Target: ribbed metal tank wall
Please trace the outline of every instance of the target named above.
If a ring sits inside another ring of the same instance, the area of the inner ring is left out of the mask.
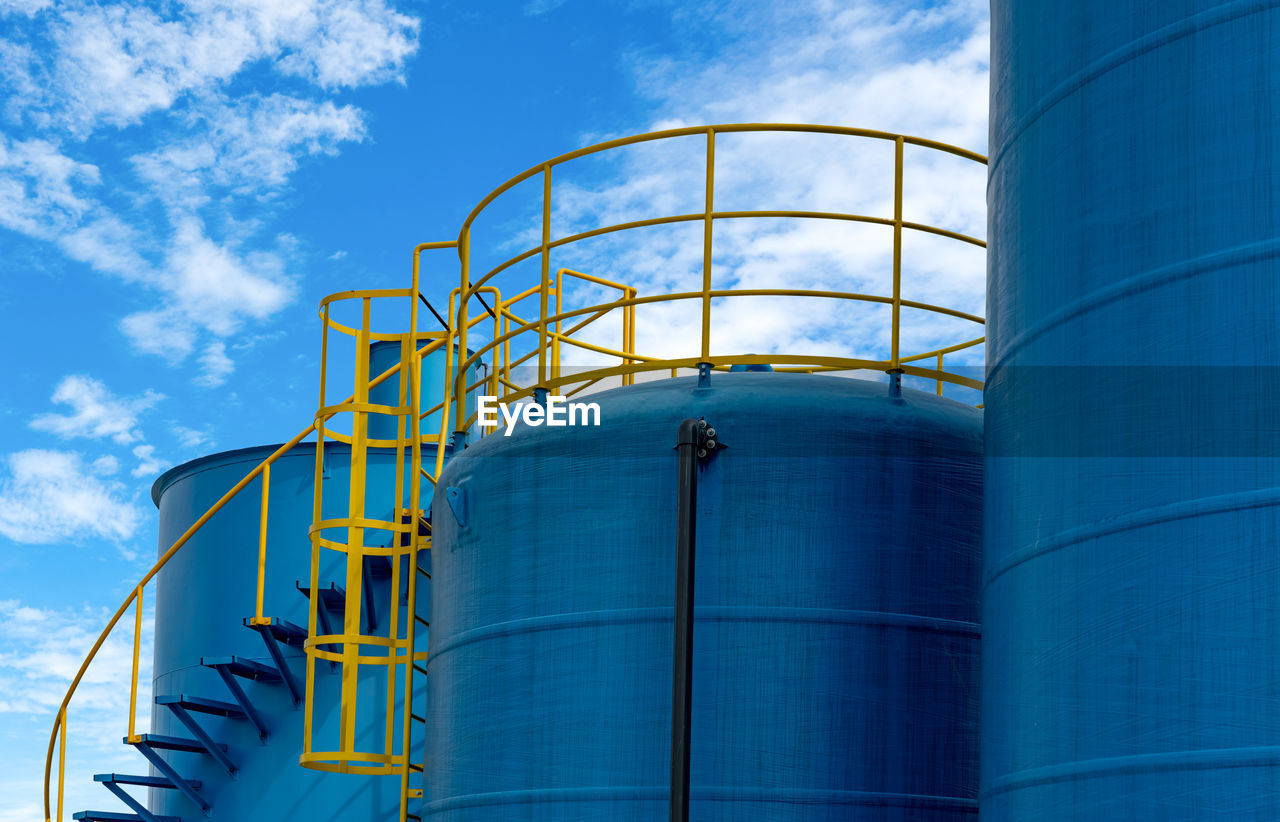
[[[705,416],[728,446],[701,471],[698,504],[691,817],[698,820],[907,820],[937,822],[975,819],[982,413],[957,403],[913,390],[894,400],[883,383],[783,373],[716,373],[704,390],[692,379],[663,380],[590,396],[602,409],[601,427],[526,428],[486,437],[449,464],[435,502],[425,812],[433,821],[665,820],[669,785],[676,490],[675,436],[681,418]]]
[[[1280,465],[1276,445],[1280,352],[1280,199],[1280,3],[1086,0],[1053,3],[993,0],[989,263],[982,783],[984,822],[1280,819],[1280,524]]]

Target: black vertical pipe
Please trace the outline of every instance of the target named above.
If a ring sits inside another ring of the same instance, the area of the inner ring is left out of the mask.
[[[686,419],[679,426],[677,446],[678,478],[677,539],[675,596],[671,763],[670,822],[688,822],[689,787],[693,633],[694,621],[694,571],[698,456],[702,436],[701,425],[698,420]]]

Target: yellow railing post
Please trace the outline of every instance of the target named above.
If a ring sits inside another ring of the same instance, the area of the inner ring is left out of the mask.
[[[356,709],[359,687],[359,667],[360,645],[352,639],[360,633],[360,620],[363,591],[362,565],[365,527],[353,523],[365,519],[365,475],[367,460],[368,412],[360,409],[369,404],[368,366],[371,324],[371,299],[365,296],[362,300],[362,323],[357,334],[352,419],[352,434],[348,504],[348,517],[352,524],[346,525],[346,566],[340,691],[339,750],[354,750],[356,742]],[[313,590],[312,597],[320,596],[318,590]]]
[[[940,352],[937,356],[937,370],[940,375],[943,371],[944,365],[944,354]],[[939,397],[943,395],[943,380],[940,378],[936,380],[936,393]]]
[[[135,591],[135,627],[133,639],[131,685],[128,722],[128,741],[133,742],[139,739],[135,729],[139,670],[140,645],[142,622],[143,585],[139,584]]]
[[[270,474],[270,464],[265,464],[263,469],[262,480],[259,532],[258,572],[257,581],[255,615],[250,624],[265,624],[264,609],[265,574],[267,547],[268,510],[269,496]]]
[[[900,367],[900,311],[902,302],[901,295],[902,242],[903,224],[903,194],[904,140],[903,136],[898,136],[895,141],[893,249],[893,284],[891,330],[891,344],[890,371],[897,371]]]
[[[701,356],[703,361],[710,361],[710,339],[712,256],[714,197],[715,128],[708,128],[706,132],[707,137],[705,169],[705,199],[703,253],[701,347]]]
[[[543,191],[541,241],[541,264],[539,330],[538,375],[535,386],[542,387],[548,376],[546,356],[547,340],[547,327],[550,267],[550,233],[552,178],[551,164],[546,164],[543,173]]]
[[[562,324],[559,318],[555,322],[555,334],[552,341],[551,376],[553,380],[559,379],[561,375],[560,369]],[[557,316],[563,312],[563,275],[564,269],[559,269],[556,274],[555,287],[555,312]]]
[[[65,770],[67,729],[67,707],[65,702],[60,709],[58,717],[59,735],[59,761],[56,810],[56,822],[62,822],[64,801]]]
[[[455,326],[457,345],[456,353],[451,351],[449,364],[465,360],[468,348],[467,333],[469,325],[467,321],[470,296],[469,270],[470,262],[470,227],[463,230],[459,243],[459,250],[461,266],[460,296],[458,310],[458,321]],[[453,390],[455,406],[454,418],[460,427],[466,419],[465,369],[457,367],[454,377],[454,386]]]

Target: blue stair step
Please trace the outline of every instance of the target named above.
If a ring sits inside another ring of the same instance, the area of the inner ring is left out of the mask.
[[[282,619],[272,616],[269,623],[264,625],[251,623],[252,618],[246,618],[242,621],[245,626],[260,632],[267,631],[279,642],[297,648],[302,648],[308,635],[306,629]]]
[[[242,678],[264,682],[277,682],[281,680],[280,672],[271,666],[246,658],[234,656],[206,657],[201,658],[201,664],[206,667],[221,669]]]
[[[160,776],[150,776],[109,773],[107,774],[97,774],[93,776],[94,782],[144,786],[149,788],[176,789],[176,785],[166,777]],[[197,789],[201,786],[201,782],[197,780],[187,780],[187,784]]]
[[[229,702],[201,697],[180,694],[178,695],[161,695],[155,697],[155,704],[165,706],[177,706],[188,710],[211,715],[237,719],[242,719],[246,718],[243,710],[238,706]]]
[[[206,814],[211,806],[199,793],[196,787],[184,777],[166,760],[159,753],[160,749],[210,754],[209,750],[200,741],[152,734],[143,734],[132,743],[126,736],[125,742],[134,746],[162,776]],[[136,816],[117,817],[125,819],[139,818],[146,822],[155,822],[155,816],[122,788],[111,782],[104,782],[105,786],[123,802],[137,811],[147,811]],[[225,756],[226,746],[216,743],[212,746],[221,756]],[[148,815],[154,819],[148,820]]]
[[[82,811],[74,814],[72,818],[76,820],[85,820],[89,822],[145,822],[144,817],[136,814],[104,811]],[[165,816],[153,817],[160,822],[182,822],[181,817]]]
[[[126,736],[123,741],[127,744],[146,745],[154,749],[201,753],[207,753],[203,744],[198,740],[154,734],[140,734],[138,740],[131,742]],[[218,744],[217,747],[224,751],[228,750],[226,744]]]
[[[344,610],[346,600],[345,589],[334,582],[321,583],[318,587],[321,602],[328,610],[340,611]],[[294,582],[296,589],[305,596],[311,597],[311,589],[309,584],[299,580]]]
[[[281,645],[293,644],[300,649],[304,644],[308,632],[293,624],[278,618],[272,618],[266,624],[254,624],[251,618],[245,618],[244,624],[255,631],[261,637],[274,665],[289,692],[295,708],[300,706],[304,697],[303,686],[295,676]]]
[[[379,580],[390,578],[392,569],[390,557],[378,555],[370,555],[364,557],[365,567],[365,571],[371,578]]]

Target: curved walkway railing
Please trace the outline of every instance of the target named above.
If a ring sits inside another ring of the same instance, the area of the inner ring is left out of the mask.
[[[889,132],[832,126],[758,123],[703,126],[665,130],[613,140],[562,154],[511,178],[488,194],[465,219],[458,240],[461,269],[460,297],[453,325],[458,328],[457,349],[472,352],[460,370],[452,390],[457,432],[465,432],[477,418],[467,410],[467,387],[461,380],[468,366],[525,334],[537,334],[531,351],[507,364],[514,365],[536,357],[536,377],[529,385],[516,385],[503,375],[503,400],[508,402],[575,385],[582,387],[613,376],[629,383],[636,373],[708,366],[722,368],[738,364],[781,364],[785,370],[822,371],[876,370],[936,380],[939,393],[944,382],[981,390],[982,382],[943,370],[942,356],[984,343],[981,333],[929,351],[905,354],[901,350],[902,309],[906,307],[983,325],[981,316],[904,297],[902,283],[904,232],[920,232],[986,249],[985,240],[958,232],[904,219],[904,148],[908,145],[945,153],[985,166],[986,157],[953,145]],[[718,134],[780,132],[834,135],[885,141],[894,145],[893,214],[883,215],[773,209],[716,211],[716,141]],[[712,266],[715,222],[754,218],[788,218],[800,220],[830,220],[884,226],[892,229],[892,293],[883,295],[812,289],[746,289],[714,287]],[[607,225],[554,238],[551,230],[554,169],[577,159],[643,143],[700,135],[705,137],[703,212],[665,215]],[[760,355],[713,351],[712,300],[761,296],[820,298],[889,305],[892,313],[887,358],[784,354]],[[693,222],[703,223],[701,288],[695,290],[641,297],[632,287],[604,281],[607,285],[626,290],[617,301],[562,311],[560,279],[565,273],[586,276],[562,267],[552,279],[551,252],[590,238],[648,227]],[[472,232],[477,218],[503,194],[536,177],[542,180],[540,243],[508,258],[472,279]],[[480,347],[468,348],[470,302],[500,273],[536,256],[541,260],[541,278],[532,291],[539,296],[537,316],[525,321],[509,310],[516,298],[501,306],[501,319],[510,326]],[[697,347],[680,357],[645,356],[634,349],[637,306],[681,301],[698,302],[701,316]],[[574,339],[561,328],[564,323],[586,317],[590,322],[613,311],[624,311],[624,345],[617,350]],[[565,374],[560,353],[567,345],[616,358],[619,364]],[[928,367],[916,363],[933,360]]]

